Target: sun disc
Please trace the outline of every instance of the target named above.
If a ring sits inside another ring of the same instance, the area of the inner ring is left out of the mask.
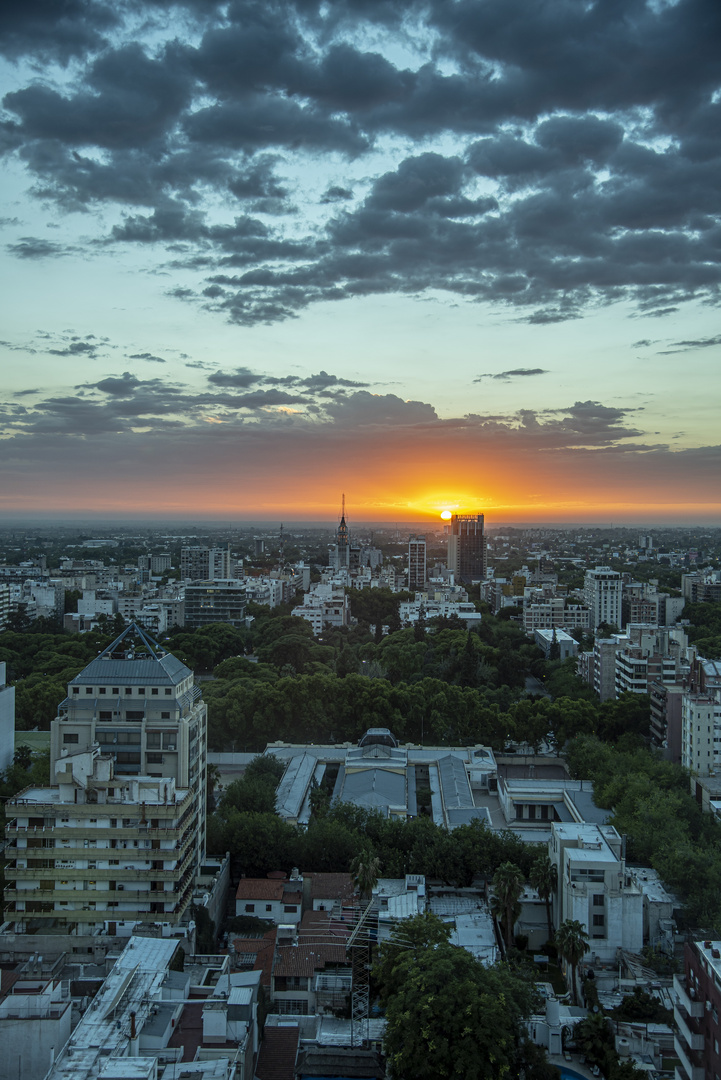
[[[452,512],[449,510],[443,510],[440,515],[441,519],[447,521],[452,518]]]

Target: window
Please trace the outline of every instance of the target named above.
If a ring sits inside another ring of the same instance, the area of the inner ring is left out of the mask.
[[[297,913],[297,905],[284,905],[284,913],[293,913],[293,914]]]
[[[85,691],[87,696],[88,695],[92,695],[94,691],[92,687],[86,687]]]
[[[125,687],[125,694],[127,695],[131,695],[132,693],[132,688],[130,687]]]
[[[164,711],[162,712],[161,713],[161,718],[164,719],[170,719],[170,712],[168,711]]]
[[[593,926],[600,927],[604,926],[604,914],[593,914]]]
[[[100,687],[98,691],[99,695],[105,695],[106,693],[106,688],[104,687]]]
[[[144,713],[141,711],[134,711],[128,710],[126,713],[126,720],[140,720],[144,719]]]
[[[152,764],[163,764],[163,755],[158,753],[148,753],[146,756],[147,763]]]
[[[251,903],[246,903],[245,907],[245,911],[249,913],[251,913],[255,911],[255,905]]]
[[[267,911],[265,912],[271,912],[272,910],[272,904],[266,904],[265,910]]]
[[[71,688],[74,695],[78,695],[80,691],[80,688],[76,686],[76,687]]]
[[[145,696],[145,688],[138,688],[138,695]]]
[[[78,733],[63,733],[63,744],[77,744],[79,741],[79,737]]]
[[[148,748],[159,749],[161,745],[161,736],[160,732],[148,732],[146,736],[146,744]]]
[[[119,687],[113,687],[112,689],[112,693],[115,695],[119,694]]]
[[[112,711],[99,711],[99,720],[112,720]]]
[[[172,688],[165,688],[164,692],[166,696],[170,696],[172,693]]]
[[[156,696],[157,696],[159,692],[158,688],[151,688],[151,695]]]
[[[604,902],[604,894],[594,894],[593,898],[593,902],[594,906],[603,906]]]

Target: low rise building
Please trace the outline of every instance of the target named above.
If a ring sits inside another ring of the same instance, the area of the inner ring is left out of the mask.
[[[591,960],[596,957],[602,962],[614,961],[619,948],[638,953],[643,945],[643,892],[626,871],[621,837],[611,825],[567,823],[553,823],[548,854],[557,871],[558,888],[554,894],[553,910],[555,926],[568,919],[579,921],[588,934]]]
[[[53,1063],[55,1054],[65,1045],[71,1034],[71,1002],[59,979],[20,976],[13,984],[8,994],[0,1000],[0,1047],[4,1048],[0,1056],[0,1080],[43,1080]]]

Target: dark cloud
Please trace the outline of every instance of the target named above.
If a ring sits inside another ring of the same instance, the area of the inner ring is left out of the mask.
[[[218,371],[208,376],[208,382],[214,385],[226,387],[244,388],[248,388],[262,381],[262,376],[258,375],[247,368],[238,368],[235,372],[229,373]]]
[[[79,357],[86,356],[95,359],[103,349],[103,345],[97,341],[76,339],[70,341],[64,348],[48,348],[46,351],[51,355],[62,357]]]
[[[579,317],[589,308],[624,300],[645,316],[661,318],[692,298],[717,305],[721,283],[721,103],[716,95],[721,81],[721,8],[716,0],[603,2],[508,0],[408,0],[344,0],[324,6],[313,0],[236,0],[226,7],[212,0],[149,0],[148,4],[33,0],[5,4],[0,20],[8,56],[26,56],[35,73],[6,94],[0,144],[28,170],[36,197],[67,210],[99,213],[110,203],[121,208],[121,222],[89,239],[84,248],[102,256],[117,242],[155,248],[193,280],[167,292],[246,326],[294,317],[311,304],[374,294],[419,295],[430,290],[515,309],[519,318],[539,327]],[[18,258],[67,255],[69,248],[27,236],[9,247]],[[50,54],[64,62],[76,58],[61,83],[43,65]],[[308,172],[325,177],[325,193],[303,187]],[[399,43],[417,57],[409,67],[397,60]],[[366,172],[347,164],[373,150]]]
[[[712,337],[673,342],[669,349],[660,351],[660,355],[671,355],[675,353],[721,346],[721,335],[717,335]]]
[[[40,238],[32,237],[24,237],[18,241],[7,245],[7,249],[15,256],[24,259],[30,259],[53,258],[66,256],[72,253],[73,248]]]
[[[484,373],[472,381],[476,382],[480,382],[485,378],[508,381],[512,378],[534,376],[548,373],[547,369],[535,368],[517,368],[498,373]]]
[[[154,355],[148,352],[144,352],[140,353],[136,353],[128,355],[128,359],[133,360],[143,360],[147,362],[162,363],[166,363],[166,359]]]

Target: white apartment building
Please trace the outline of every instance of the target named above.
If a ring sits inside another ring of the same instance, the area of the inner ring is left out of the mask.
[[[721,691],[717,690],[706,695],[685,693],[682,698],[681,741],[681,764],[699,777],[706,777],[714,775],[721,770]]]
[[[331,584],[318,583],[312,590],[304,594],[303,603],[292,610],[291,615],[304,619],[311,625],[314,635],[318,636],[327,627],[335,627],[348,626],[350,622],[350,600],[344,589]]]
[[[112,757],[97,748],[63,755],[54,765],[54,786],[27,788],[7,802],[5,920],[13,924],[16,933],[63,932],[85,934],[95,932],[128,937],[138,924],[158,924],[169,931],[182,920],[191,899],[194,874],[198,869],[195,801],[191,790],[177,789],[173,778],[116,777]]]
[[[88,750],[96,745],[113,758],[115,777],[146,776],[157,779],[171,778],[179,789],[192,791],[195,810],[197,864],[204,858],[206,803],[207,710],[190,669],[156,642],[136,624],[131,624],[113,643],[68,684],[68,694],[59,707],[58,717],[51,723],[51,775],[64,752]]]
[[[623,583],[620,573],[608,567],[597,567],[586,571],[583,590],[584,604],[591,610],[591,627],[596,628],[602,623],[607,623],[622,628],[622,605]]]
[[[10,590],[8,585],[4,583],[0,583],[0,631],[5,630],[10,612]]]
[[[403,602],[399,605],[399,614],[401,622],[405,625],[413,624],[419,620],[422,611],[426,620],[438,617],[450,618],[454,615],[463,621],[467,626],[480,624],[482,617],[481,613],[477,611],[472,601],[450,601],[429,599],[423,600]]]
[[[12,763],[14,755],[15,721],[15,686],[6,686],[6,662],[2,661],[0,665],[0,773],[6,770]]]
[[[605,825],[553,822],[548,854],[558,873],[558,887],[554,895],[553,910],[555,927],[567,919],[578,920],[588,933],[591,959],[594,955],[602,962],[614,961],[618,947],[637,953],[643,947],[643,893],[626,869],[622,849],[622,840],[615,828]]]
[[[590,628],[591,613],[588,608],[577,604],[567,604],[563,597],[553,597],[524,604],[523,611],[523,622],[524,630],[529,634],[538,629],[561,629],[568,630],[580,628],[586,630]]]
[[[3,1049],[0,1059],[0,1080],[43,1080],[53,1062],[55,1053],[67,1042],[71,1033],[71,1001],[68,991],[57,979],[28,975],[22,977],[12,985],[9,993],[0,1000],[0,1045]]]

